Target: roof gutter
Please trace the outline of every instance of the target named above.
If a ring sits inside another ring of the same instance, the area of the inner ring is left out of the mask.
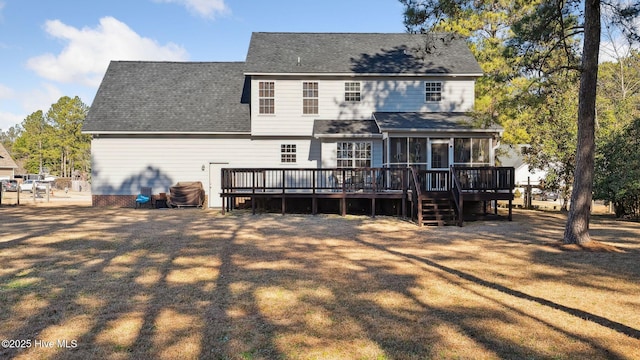
[[[390,133],[393,132],[425,132],[448,133],[466,133],[470,132],[475,133],[500,133],[503,131],[499,129],[447,129],[413,128],[397,128],[387,129],[381,128],[381,131]]]
[[[96,135],[251,135],[251,132],[191,132],[169,131],[104,131],[82,131],[83,134]]]
[[[329,77],[405,77],[481,77],[485,74],[481,73],[456,74],[444,73],[392,73],[394,74],[386,73],[324,73],[308,72],[310,73],[278,72],[269,73],[261,72],[245,72],[244,76],[298,76]]]
[[[380,139],[383,137],[382,134],[316,134],[315,133],[314,138],[318,139],[325,138],[341,139],[348,138],[359,138],[376,139]]]

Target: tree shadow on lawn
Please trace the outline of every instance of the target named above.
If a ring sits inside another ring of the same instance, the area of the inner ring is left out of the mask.
[[[528,309],[531,302],[573,317],[580,317],[637,338],[637,330],[596,315],[528,293],[449,264],[453,261],[468,261],[471,253],[451,250],[440,260],[431,255],[466,240],[457,228],[423,229],[394,220],[360,218],[271,216],[221,216],[197,210],[88,210],[51,211],[45,224],[32,224],[37,211],[23,211],[12,216],[10,230],[0,237],[0,258],[7,266],[0,277],[0,336],[10,339],[77,340],[77,349],[0,349],[0,358],[44,357],[54,359],[83,358],[249,358],[260,359],[293,358],[413,358],[446,357],[543,358],[555,356],[553,347],[568,339],[569,358],[625,358],[623,353]],[[504,245],[540,247],[541,238],[530,237],[515,244],[490,235],[491,224],[473,227],[483,239],[482,246],[493,240],[493,251]],[[528,325],[544,333],[533,337],[549,344],[530,342]],[[545,230],[556,231],[552,224]]]

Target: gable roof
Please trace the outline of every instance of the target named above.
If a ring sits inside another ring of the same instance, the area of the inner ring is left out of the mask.
[[[8,168],[15,169],[19,167],[17,165],[10,155],[6,149],[1,143],[0,145],[0,168],[6,169]]]
[[[244,75],[244,62],[160,62],[112,61],[108,68],[84,123],[83,131],[87,133],[168,133],[250,133],[249,94],[249,82]]]
[[[349,74],[372,75],[376,74],[395,75],[435,75],[482,76],[482,71],[464,39],[445,33],[415,34],[395,33],[271,33],[253,32],[246,61],[246,74],[306,74],[310,73],[331,74]]]
[[[516,146],[503,144],[499,146],[497,153],[497,159],[501,166],[506,166],[513,167],[517,169],[525,164],[524,158],[522,152],[523,145],[518,145]]]
[[[382,132],[417,132],[421,131],[440,132],[456,132],[497,133],[501,132],[502,128],[496,125],[486,128],[477,128],[472,125],[472,118],[465,113],[447,112],[432,113],[420,112],[374,112],[373,117]]]

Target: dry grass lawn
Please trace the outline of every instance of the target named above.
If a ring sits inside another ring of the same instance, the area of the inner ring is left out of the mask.
[[[73,206],[58,207],[24,206],[0,208],[0,339],[25,340],[0,349],[2,359],[404,359],[640,359],[640,224],[594,217],[591,235],[606,246],[603,251],[558,247],[565,221],[561,214],[516,210],[513,222],[493,221],[466,223],[466,227],[421,228],[394,218],[234,214],[225,216],[213,211],[108,209]]]

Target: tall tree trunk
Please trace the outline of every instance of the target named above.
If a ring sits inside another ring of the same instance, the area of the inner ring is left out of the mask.
[[[570,207],[563,242],[567,244],[583,244],[591,241],[589,230],[594,172],[595,136],[595,119],[596,113],[595,109],[598,68],[598,59],[601,27],[600,20],[600,0],[585,0],[585,14],[584,41],[582,63],[582,69],[579,94],[578,121],[578,138],[575,173]]]

